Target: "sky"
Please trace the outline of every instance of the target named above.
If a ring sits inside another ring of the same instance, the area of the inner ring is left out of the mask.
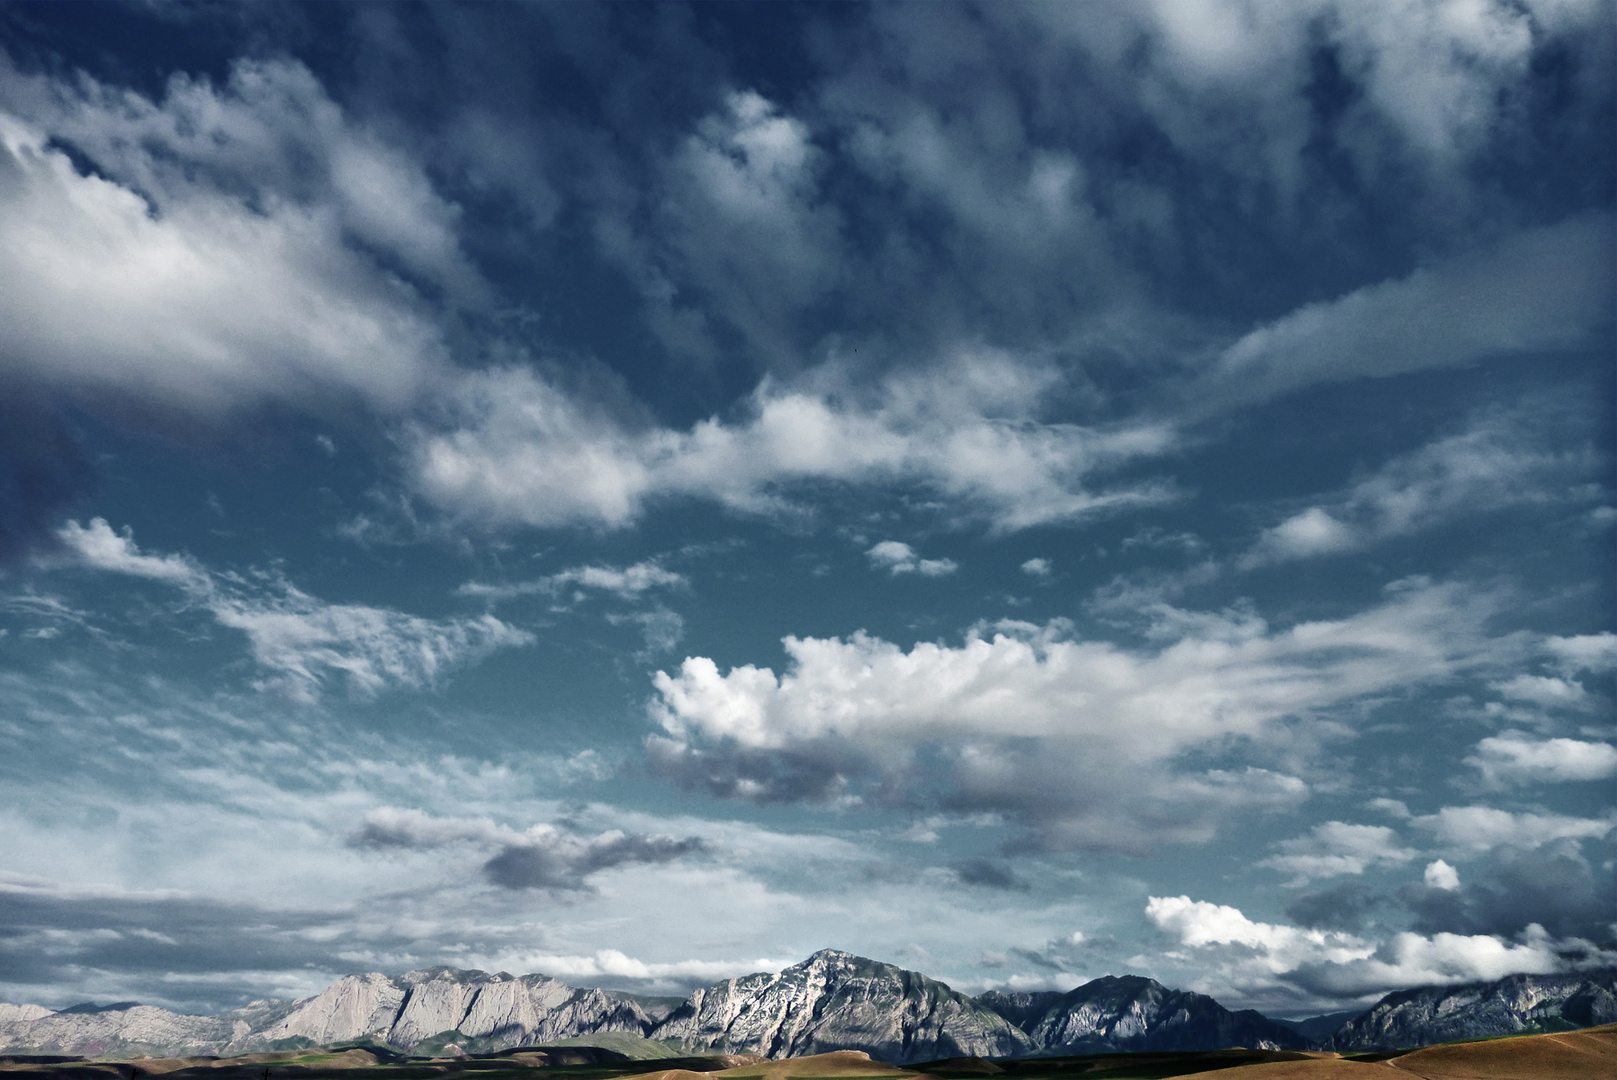
[[[0,17],[0,1000],[51,1006],[130,999],[193,1012],[314,993],[342,974],[451,965],[666,995],[839,948],[927,973],[960,990],[1057,989],[1129,972],[1288,1018],[1361,1006],[1394,989],[1617,964],[1617,270],[1617,11],[1606,0],[1140,0],[1126,4],[6,4]]]

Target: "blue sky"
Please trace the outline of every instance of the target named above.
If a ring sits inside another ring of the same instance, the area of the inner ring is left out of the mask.
[[[927,972],[961,989],[1058,987],[1129,971],[1285,1016],[1354,1006],[1391,989],[1617,961],[1614,494],[1614,9],[1603,2],[1144,2],[1130,4],[644,5],[5,5],[0,25],[0,1000],[49,1004],[128,998],[199,1011],[314,991],[344,972],[453,964],[666,994],[839,947]]]

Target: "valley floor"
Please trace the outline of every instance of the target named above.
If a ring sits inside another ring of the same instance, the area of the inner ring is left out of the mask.
[[[0,1080],[245,1080],[981,1080],[987,1076],[1013,1080],[1413,1080],[1614,1080],[1617,1076],[1617,1023],[1570,1032],[1452,1043],[1407,1051],[1341,1056],[1332,1053],[1233,1049],[1206,1052],[1138,1053],[990,1061],[969,1057],[902,1067],[887,1065],[855,1050],[771,1061],[748,1055],[635,1060],[591,1047],[530,1048],[493,1055],[447,1058],[411,1058],[375,1046],[246,1055],[232,1058],[143,1058],[113,1061],[43,1055],[0,1056]]]

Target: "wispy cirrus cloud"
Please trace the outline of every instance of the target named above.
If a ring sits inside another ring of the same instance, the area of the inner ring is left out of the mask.
[[[1552,505],[1591,498],[1585,479],[1595,474],[1598,453],[1593,444],[1570,450],[1553,448],[1544,438],[1545,421],[1526,410],[1491,412],[1474,418],[1464,431],[1440,438],[1389,462],[1333,499],[1308,507],[1265,531],[1240,562],[1245,569],[1282,561],[1354,552],[1381,541],[1436,527],[1457,517],[1528,504]]]
[[[220,625],[245,633],[255,661],[271,673],[258,684],[307,703],[316,700],[334,676],[360,697],[370,697],[389,689],[434,687],[452,669],[477,660],[498,648],[531,644],[534,636],[491,615],[433,620],[366,605],[325,603],[305,593],[275,574],[256,580],[214,575],[189,556],[143,554],[129,533],[115,533],[105,520],[96,518],[86,526],[70,521],[59,530],[58,538],[83,566],[174,585],[195,605],[208,611]]]
[[[457,590],[461,595],[481,597],[496,601],[529,595],[557,595],[571,589],[582,595],[585,590],[609,592],[627,600],[654,589],[676,589],[688,587],[689,581],[683,574],[665,569],[658,561],[646,560],[623,567],[588,565],[569,568],[529,581],[506,584],[467,582]]]

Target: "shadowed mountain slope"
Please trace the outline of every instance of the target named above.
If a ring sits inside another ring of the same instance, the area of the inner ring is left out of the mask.
[[[1491,983],[1474,983],[1457,986],[1420,988],[1392,993],[1344,1026],[1329,1040],[1329,1048],[1343,1052],[1398,1049],[1463,1039],[1570,1030],[1617,1021],[1617,967],[1563,975],[1513,975]]]

